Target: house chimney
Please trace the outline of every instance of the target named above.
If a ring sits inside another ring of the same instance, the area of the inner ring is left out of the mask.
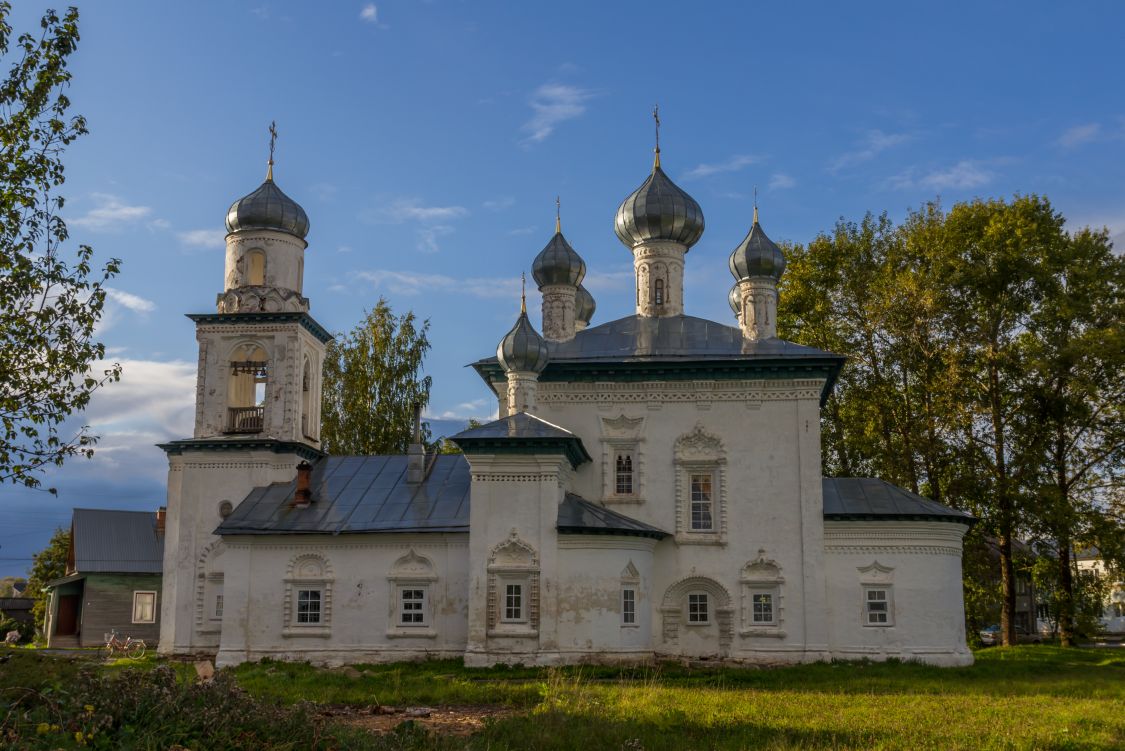
[[[418,484],[422,482],[425,472],[425,451],[421,441],[421,412],[422,406],[420,402],[415,402],[413,406],[414,428],[412,440],[407,452],[408,461],[407,472],[407,482],[411,484]]]
[[[157,535],[164,535],[166,527],[166,507],[163,506],[158,508],[155,514],[155,526]]]
[[[297,466],[296,485],[296,490],[293,505],[296,508],[303,508],[308,507],[312,500],[311,485],[311,478],[312,466],[308,461],[303,461]]]

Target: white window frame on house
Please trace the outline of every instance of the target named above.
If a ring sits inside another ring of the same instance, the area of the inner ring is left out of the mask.
[[[528,583],[525,577],[510,577],[500,576],[499,581],[502,600],[500,604],[500,619],[501,623],[520,624],[526,624],[528,620],[527,597]]]
[[[677,507],[675,540],[680,544],[702,544],[721,545],[726,543],[726,522],[727,492],[725,451],[719,438],[708,433],[700,423],[695,428],[677,439],[674,449],[674,463],[676,483],[675,494]],[[710,485],[709,499],[703,499],[698,479],[708,478]],[[705,510],[710,512],[710,526],[704,526],[701,522],[701,512]]]
[[[886,627],[894,625],[893,608],[893,595],[891,585],[878,584],[880,585],[867,585],[863,586],[864,598],[863,606],[864,610],[864,625],[870,627]],[[882,615],[882,621],[877,617]],[[872,607],[879,605],[883,607]]]
[[[705,592],[689,592],[686,597],[685,602],[686,611],[685,624],[688,626],[705,626],[711,624],[711,612],[710,595]]]
[[[211,617],[212,620],[221,620],[222,618],[224,606],[224,594],[220,591],[214,595],[214,606]]]
[[[412,549],[395,561],[387,577],[389,589],[388,627],[386,633],[389,638],[437,638],[433,620],[433,599],[437,578],[433,561]],[[422,592],[420,607],[413,607],[420,602],[413,598],[406,600],[404,593]],[[404,622],[404,617],[408,612],[412,619],[420,613],[421,621]]]
[[[714,532],[715,528],[714,519],[714,496],[715,474],[712,470],[701,472],[689,472],[688,478],[689,494],[689,528],[691,532]]]
[[[636,627],[640,624],[637,623],[636,596],[636,588],[631,586],[626,586],[621,591],[621,609],[622,621],[621,625],[624,627]]]
[[[635,495],[635,470],[634,451],[630,448],[619,448],[613,452],[614,476],[614,495],[620,497],[631,497]]]
[[[621,573],[621,593],[620,597],[621,615],[621,628],[640,628],[639,613],[637,606],[640,592],[640,573],[631,559]],[[630,620],[628,605],[629,601],[627,593],[631,593],[632,617]]]
[[[752,589],[750,593],[751,601],[751,624],[755,626],[771,626],[777,624],[776,603],[776,592],[772,589]]]
[[[643,429],[646,418],[631,418],[622,413],[618,418],[602,418],[603,478],[603,501],[610,503],[642,503],[644,496],[644,480]],[[620,492],[624,489],[619,481],[627,478],[619,477],[618,468],[619,458],[625,458],[630,466],[627,492]]]
[[[296,605],[295,616],[295,624],[299,626],[318,626],[322,624],[323,614],[324,590],[319,587],[308,586],[295,588]]]
[[[331,635],[334,577],[331,565],[326,558],[318,554],[309,553],[295,556],[290,562],[284,580],[283,621],[282,636],[287,637],[305,637],[326,638]],[[312,598],[303,597],[302,593],[317,592],[317,620],[310,619],[311,609],[302,605],[302,598],[307,605]]]
[[[756,558],[747,562],[741,571],[740,581],[742,593],[742,604],[741,623],[739,634],[744,637],[767,637],[782,638],[786,635],[783,629],[785,608],[784,599],[784,579],[781,574],[781,569],[777,562],[766,557],[766,550],[760,549]],[[770,599],[771,620],[760,620],[761,609],[756,606],[756,598],[763,595],[768,595]]]
[[[157,592],[150,590],[138,590],[133,592],[132,618],[131,621],[134,624],[151,624],[156,622],[156,612]],[[148,618],[144,617],[139,610],[138,606],[143,596],[151,596],[149,603],[150,612]]]
[[[537,551],[521,539],[514,527],[510,532],[508,539],[492,548],[487,568],[488,582],[487,600],[488,612],[487,633],[489,637],[532,637],[538,635],[540,607],[539,596],[539,561]],[[508,608],[508,590],[510,586],[519,586],[519,612],[517,617],[511,617]]]

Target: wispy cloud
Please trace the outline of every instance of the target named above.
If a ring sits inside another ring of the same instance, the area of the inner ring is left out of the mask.
[[[831,161],[828,166],[828,172],[836,173],[843,169],[872,160],[882,152],[913,140],[914,136],[907,133],[885,133],[879,129],[867,131],[857,149],[840,155]]]
[[[68,225],[80,227],[94,231],[111,231],[116,230],[145,218],[151,213],[150,207],[126,204],[122,199],[112,194],[94,193],[90,195],[96,206],[82,216],[67,220]]]
[[[387,205],[380,207],[374,212],[373,217],[376,223],[401,223],[409,221],[427,222],[446,221],[468,215],[468,210],[461,206],[429,206],[423,205],[416,199],[398,199]]]
[[[195,249],[204,249],[221,248],[225,246],[225,240],[226,234],[224,230],[212,229],[197,229],[195,230],[183,231],[178,233],[178,238],[183,246]]]
[[[750,155],[735,155],[722,162],[710,164],[700,164],[683,175],[683,179],[692,179],[705,177],[719,173],[737,172],[750,165],[759,161],[758,157]]]
[[[473,418],[479,419],[489,415],[491,411],[495,411],[496,405],[496,399],[481,398],[458,404],[453,407],[437,413],[427,412],[424,417],[431,419],[444,420],[467,420]]]
[[[797,185],[797,181],[791,176],[785,173],[778,172],[771,175],[768,185],[769,190],[779,190],[792,188]]]
[[[323,182],[314,184],[308,189],[317,200],[324,202],[330,201],[338,194],[338,187],[332,184]]]
[[[434,225],[418,229],[418,238],[417,249],[423,253],[435,253],[440,250],[439,239],[454,232],[454,228],[447,225]]]
[[[506,196],[500,198],[483,201],[483,207],[491,211],[501,211],[511,207],[515,204],[515,198],[510,196]]]
[[[588,271],[582,283],[590,292],[607,291],[616,291],[632,287],[634,282],[634,271],[630,268],[613,271]]]
[[[378,20],[378,13],[376,5],[372,3],[368,3],[362,7],[359,17],[362,20],[369,23],[376,23]]]
[[[541,228],[534,226],[526,226],[509,230],[507,234],[511,236],[520,236],[533,234],[540,230]]]
[[[462,294],[483,299],[517,299],[521,283],[518,278],[491,277],[461,278],[422,272],[407,272],[384,270],[358,272],[355,276],[370,283],[377,289],[385,289],[394,293],[405,295],[430,294],[436,291]]]
[[[145,314],[150,312],[156,309],[156,304],[153,302],[137,295],[110,287],[106,287],[105,290],[108,298],[118,304],[134,312]]]
[[[593,92],[571,85],[553,83],[540,86],[530,98],[529,103],[533,113],[531,118],[521,128],[528,134],[524,142],[537,144],[549,137],[560,123],[579,117],[586,112],[586,101],[593,96]]]
[[[915,170],[909,170],[891,178],[888,183],[891,188],[901,190],[921,188],[938,191],[949,189],[967,190],[982,186],[993,179],[994,174],[976,162],[969,160],[963,160],[949,167],[937,169],[918,175]]]
[[[1073,148],[1086,143],[1096,140],[1101,134],[1101,125],[1098,123],[1089,123],[1074,126],[1066,130],[1058,139],[1058,144],[1065,148]]]
[[[147,223],[147,227],[153,231],[163,231],[171,228],[171,222],[163,218],[156,218]]]

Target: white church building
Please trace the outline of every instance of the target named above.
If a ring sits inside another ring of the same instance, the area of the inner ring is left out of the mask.
[[[961,574],[962,539],[973,518],[877,479],[822,477],[820,411],[846,358],[776,338],[775,317],[785,258],[755,219],[729,257],[736,327],[686,315],[683,278],[689,251],[705,230],[700,206],[662,171],[658,148],[652,171],[616,212],[615,233],[634,257],[636,314],[593,326],[594,300],[582,285],[586,265],[558,228],[531,268],[542,295],[542,336],[523,311],[492,355],[471,365],[499,402],[499,419],[453,436],[463,455],[427,455],[417,443],[403,456],[328,456],[320,445],[321,366],[329,334],[311,315],[301,287],[309,219],[271,178],[228,210],[224,288],[213,313],[195,314],[199,355],[194,437],[163,444],[170,466],[159,649],[168,653],[217,652],[220,666],[269,657],[333,664],[457,656],[470,665],[705,659],[767,664],[844,658],[911,659],[938,665],[968,665]]]

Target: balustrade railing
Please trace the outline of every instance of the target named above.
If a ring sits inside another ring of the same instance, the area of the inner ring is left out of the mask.
[[[253,406],[251,407],[228,407],[228,420],[226,432],[231,433],[257,433],[262,431],[264,420],[264,406]]]

